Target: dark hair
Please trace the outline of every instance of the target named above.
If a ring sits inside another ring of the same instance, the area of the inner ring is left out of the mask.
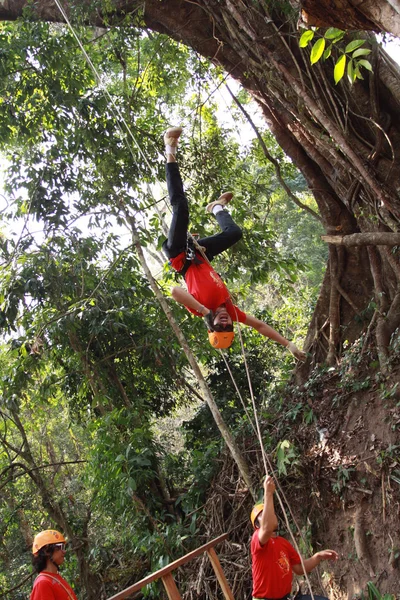
[[[47,544],[38,551],[36,555],[32,555],[32,564],[35,571],[39,573],[45,569],[47,564],[47,560],[52,557],[53,553],[55,549],[55,544]]]
[[[233,324],[221,325],[223,324],[217,324],[212,326],[215,332],[232,332],[234,329]]]

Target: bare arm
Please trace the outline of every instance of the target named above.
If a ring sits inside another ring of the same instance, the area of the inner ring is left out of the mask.
[[[198,312],[204,316],[210,312],[208,308],[205,307],[196,300],[188,291],[183,288],[179,287],[172,287],[171,294],[174,300],[181,304]]]
[[[270,326],[266,323],[250,315],[246,315],[245,325],[250,326],[257,330],[261,335],[265,336],[287,348],[297,359],[301,360],[305,360],[305,353],[297,348],[292,342],[290,342]]]
[[[267,476],[264,482],[264,508],[262,512],[260,526],[258,536],[260,544],[263,545],[271,538],[278,526],[278,522],[274,508],[274,500],[273,496],[276,488],[273,478],[269,476]]]
[[[337,552],[328,549],[318,552],[308,559],[303,560],[306,573],[310,572],[324,560],[329,560],[336,561],[339,557]],[[300,562],[299,564],[292,566],[292,569],[295,574],[300,575],[304,574],[303,568]]]

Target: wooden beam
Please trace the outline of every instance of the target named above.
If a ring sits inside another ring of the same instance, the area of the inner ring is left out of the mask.
[[[171,573],[167,573],[166,575],[161,578],[167,593],[169,600],[182,600],[182,598],[177,587],[173,577]]]
[[[207,552],[209,558],[214,570],[226,600],[234,600],[234,596],[226,578],[222,568],[218,557],[214,549],[215,548],[210,548]]]
[[[122,600],[135,592],[140,590],[147,585],[163,577],[174,570],[212,548],[219,543],[227,539],[228,535],[227,533],[224,534],[180,558],[159,570],[149,575],[143,579],[122,591],[107,599],[110,600]]]

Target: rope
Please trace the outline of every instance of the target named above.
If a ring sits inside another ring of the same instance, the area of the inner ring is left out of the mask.
[[[77,42],[85,58],[93,72],[96,80],[102,91],[111,104],[112,108],[123,124],[127,133],[131,138],[150,171],[152,168],[147,158],[119,108],[116,104],[106,88],[102,86],[101,77],[86,51],[80,39],[76,33],[66,13],[58,0],[54,0],[56,5],[64,19],[73,36]],[[253,408],[256,427],[252,424],[253,428],[257,434],[262,454],[265,472],[268,476],[268,463],[273,473],[273,468],[266,454],[263,443],[250,375],[244,349],[240,326],[238,325],[239,335],[248,382]],[[307,575],[305,571],[305,566],[296,541],[290,527],[286,512],[279,494],[276,494],[284,516],[285,522],[295,547],[299,554],[305,577],[313,600],[314,598],[310,583]],[[203,250],[189,232],[194,245],[206,262],[211,265]],[[125,137],[124,132],[117,119],[116,124],[125,142]],[[151,196],[155,199],[148,182],[145,183]],[[133,159],[135,159],[131,146],[126,143]],[[235,386],[244,407],[245,406],[242,398],[235,381]],[[246,415],[249,417],[247,409],[245,408]],[[233,380],[234,379],[229,368],[228,369]],[[278,482],[278,489],[281,490]],[[300,530],[297,524],[300,534]]]
[[[255,401],[251,379],[242,336],[241,328],[238,319],[237,320],[237,330],[238,330],[242,354],[245,367],[252,404],[256,427],[257,435],[261,450],[266,475],[268,476],[268,466],[271,472],[275,475],[275,472],[270,460],[265,451],[259,422],[258,413]],[[305,578],[309,589],[312,600],[314,600],[314,596],[309,578],[305,568],[304,561],[298,545],[290,526],[286,511],[281,498],[279,494],[283,495],[289,511],[301,536],[301,531],[293,515],[292,511],[288,502],[282,491],[282,489],[277,478],[275,480],[278,490],[276,494],[284,519],[288,532],[295,548],[299,555]],[[234,306],[237,317],[237,313],[235,305]]]

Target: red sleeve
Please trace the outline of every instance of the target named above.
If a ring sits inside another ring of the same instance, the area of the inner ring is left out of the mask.
[[[287,543],[287,551],[290,563],[292,565],[300,564],[301,560],[300,556],[293,546],[288,542]]]
[[[174,270],[179,271],[182,269],[185,263],[186,257],[186,253],[182,251],[179,255],[169,260],[169,263]]]
[[[40,577],[35,583],[29,600],[56,600],[56,596],[54,594],[53,585],[43,577]]]
[[[247,316],[247,315],[229,300],[226,302],[226,306],[228,313],[234,322],[236,322],[245,323]]]
[[[251,542],[251,553],[253,554],[260,550],[265,548],[268,545],[269,539],[267,541],[264,545],[261,544],[259,540],[259,529],[257,529],[253,534]]]
[[[188,311],[196,316],[201,317],[203,317],[203,315],[194,309],[190,308],[186,306],[185,307]]]
[[[259,542],[258,535],[258,530],[257,530],[253,533],[251,541],[251,554],[253,555],[261,546]]]

